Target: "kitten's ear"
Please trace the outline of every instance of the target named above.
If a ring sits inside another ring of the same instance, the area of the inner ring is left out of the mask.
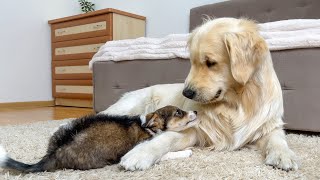
[[[146,124],[145,122],[144,127],[152,127],[153,126],[155,122],[159,117],[157,113],[150,113],[146,115]]]

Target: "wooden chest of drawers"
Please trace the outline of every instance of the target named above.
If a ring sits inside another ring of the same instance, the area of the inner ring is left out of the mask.
[[[117,10],[113,9],[104,9],[84,14],[57,19],[49,21],[51,28],[52,56],[52,92],[56,105],[87,107],[92,107],[93,86],[92,85],[92,73],[89,68],[88,64],[92,57],[106,41],[134,38],[145,36],[145,17]]]

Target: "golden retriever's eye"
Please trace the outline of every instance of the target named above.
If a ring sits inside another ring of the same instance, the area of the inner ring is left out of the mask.
[[[206,64],[208,68],[215,66],[217,63],[218,62],[206,60]]]

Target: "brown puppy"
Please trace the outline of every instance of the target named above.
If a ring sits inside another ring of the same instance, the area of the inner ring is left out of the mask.
[[[164,130],[177,131],[182,131],[197,124],[196,112],[192,111],[186,112],[174,106],[166,106],[144,116],[114,116],[102,114],[86,116],[75,120],[59,128],[53,135],[50,140],[47,153],[38,163],[30,165],[19,162],[7,156],[2,148],[2,154],[0,146],[0,167],[12,169],[24,172],[30,172],[53,171],[59,169],[77,169],[84,170],[97,168],[101,168],[107,165],[118,163],[121,157],[130,150],[137,144],[142,141],[149,139],[154,135]]]

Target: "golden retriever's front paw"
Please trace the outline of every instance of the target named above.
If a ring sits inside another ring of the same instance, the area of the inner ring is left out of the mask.
[[[293,151],[289,149],[284,149],[286,150],[272,150],[269,152],[267,154],[265,161],[266,164],[286,171],[295,170],[299,169],[298,168],[297,158]]]
[[[126,170],[132,171],[139,170],[145,170],[149,168],[155,163],[155,157],[154,159],[153,155],[143,154],[143,152],[138,153],[140,154],[132,153],[128,154],[123,157],[120,162],[120,165]]]
[[[132,171],[139,170],[145,170],[149,168],[155,164],[159,158],[157,155],[157,153],[154,149],[147,147],[149,146],[144,146],[144,144],[140,144],[137,146],[122,157],[120,162],[120,166],[121,166],[126,170]]]

